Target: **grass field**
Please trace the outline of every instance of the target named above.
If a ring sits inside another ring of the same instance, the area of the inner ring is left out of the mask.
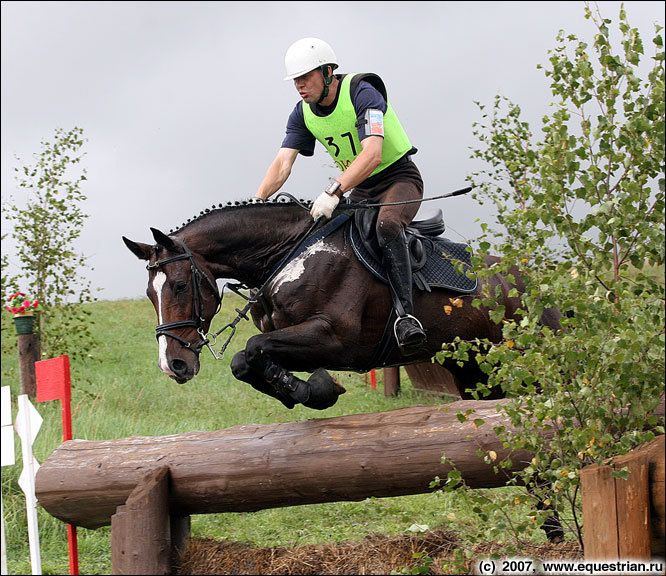
[[[299,406],[290,411],[277,401],[234,379],[229,368],[230,360],[256,330],[249,322],[242,322],[223,360],[217,362],[205,349],[201,355],[202,370],[193,381],[181,386],[161,373],[157,365],[157,346],[154,333],[156,318],[151,302],[143,298],[135,300],[102,301],[90,305],[93,333],[101,344],[89,352],[93,358],[85,360],[71,359],[73,430],[74,438],[97,440],[143,435],[164,435],[199,430],[214,430],[247,423],[272,423],[389,410],[417,404],[437,405],[441,399],[414,389],[403,369],[401,373],[402,390],[398,397],[384,398],[380,378],[376,391],[372,390],[362,374],[334,373],[347,390],[334,407],[322,412]],[[373,533],[402,534],[414,524],[426,525],[433,529],[454,529],[461,539],[479,530],[464,500],[449,494],[432,494],[274,509],[252,513],[203,515],[192,517],[192,536],[253,543],[257,546],[283,546],[356,540]],[[9,574],[30,574],[25,502],[17,482],[22,467],[19,440],[15,438],[16,465],[2,469],[2,491]],[[39,507],[39,524],[43,574],[68,574],[66,526]],[[80,574],[110,574],[110,528],[93,531],[79,528]],[[34,448],[35,457],[42,463],[62,441],[60,402],[49,402],[35,405],[44,420]],[[20,392],[15,332],[9,314],[2,313],[2,386],[10,385],[12,393],[12,418],[16,417],[16,396]],[[226,295],[222,311],[212,326],[216,331],[234,317],[234,308],[242,304],[236,295]],[[526,513],[517,507],[515,514]]]

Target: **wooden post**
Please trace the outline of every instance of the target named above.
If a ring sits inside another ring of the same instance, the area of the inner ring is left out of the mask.
[[[617,511],[615,504],[615,480],[612,476],[612,469],[608,466],[593,466],[585,466],[581,472],[582,506],[583,510],[585,558],[598,560],[607,559],[617,560],[618,556]]]
[[[139,482],[126,501],[125,505],[119,506],[111,519],[112,574],[149,574],[158,575],[171,573],[171,543],[168,493],[169,473],[168,467],[164,466],[151,471]]]
[[[19,363],[20,385],[20,394],[27,394],[31,399],[35,398],[36,392],[35,361],[39,360],[40,349],[39,334],[17,334]]]
[[[599,466],[595,465],[587,466],[581,470],[581,488],[583,511],[585,560],[646,560],[663,555],[664,543],[664,483],[663,479],[664,459],[664,435],[654,441],[614,460],[612,465]],[[627,469],[627,480],[613,477],[613,471]]]
[[[648,479],[648,463],[646,454],[640,454],[626,463],[628,477],[626,481],[616,478],[616,495],[618,523],[619,549],[619,558],[643,559],[648,560],[652,557],[651,546],[650,497]],[[616,464],[616,469],[620,466]]]
[[[179,557],[184,551],[186,543],[190,536],[191,528],[191,516],[187,516],[171,515],[170,520],[171,543],[172,559]]]
[[[666,459],[664,454],[665,446],[664,435],[653,442],[648,452],[649,467],[648,470],[650,491],[652,552],[653,557],[662,558],[666,558]]]
[[[400,389],[400,376],[399,367],[394,367],[383,368],[384,384],[384,397],[393,397],[398,396]]]

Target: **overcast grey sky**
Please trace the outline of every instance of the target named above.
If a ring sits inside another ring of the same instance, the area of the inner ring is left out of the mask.
[[[425,179],[426,198],[466,186],[465,178],[479,166],[470,159],[473,123],[481,118],[474,101],[490,104],[497,93],[519,104],[536,134],[552,100],[548,80],[537,65],[546,63],[560,28],[592,41],[594,24],[584,19],[584,2],[85,2],[1,2],[1,181],[3,202],[11,195],[19,203],[24,201],[14,179],[14,168],[34,161],[42,140],[51,139],[56,128],[81,127],[87,140],[83,165],[88,171],[83,209],[88,215],[79,249],[89,260],[88,277],[101,300],[144,296],[147,278],[144,267],[125,247],[120,236],[151,243],[150,226],[168,231],[213,204],[252,197],[282,141],[286,120],[298,98],[292,82],[284,82],[284,52],[294,40],[312,35],[330,42],[340,62],[339,72],[375,72],[384,78],[392,104],[419,154],[414,158]],[[478,220],[492,221],[488,208],[467,196],[424,203],[418,217],[427,217],[442,207],[451,239],[473,239],[480,231]],[[283,190],[313,200],[337,172],[319,144],[314,158],[299,157]],[[664,2],[625,2],[630,25],[638,27],[649,54],[656,21],[664,26]],[[620,2],[597,2],[603,16],[617,22]]]

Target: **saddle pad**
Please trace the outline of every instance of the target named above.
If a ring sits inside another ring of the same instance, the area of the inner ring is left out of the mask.
[[[470,279],[464,273],[460,274],[456,271],[455,264],[463,261],[463,270],[469,269],[471,265],[471,255],[467,250],[467,244],[455,243],[443,238],[434,238],[422,238],[423,247],[427,255],[427,259],[424,265],[418,272],[431,288],[443,288],[462,293],[472,293],[476,291],[478,283],[476,278]],[[357,228],[350,222],[345,229],[345,234],[359,260],[378,278],[388,284],[388,279],[384,268],[366,248]]]

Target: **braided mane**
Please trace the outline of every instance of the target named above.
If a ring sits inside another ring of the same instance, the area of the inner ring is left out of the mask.
[[[310,209],[312,205],[312,200],[298,199],[289,199],[283,196],[279,196],[275,199],[259,203],[252,202],[248,200],[235,201],[231,201],[224,204],[214,205],[210,208],[205,209],[182,224],[177,228],[169,230],[169,234],[173,234],[181,231],[187,226],[196,222],[207,216],[223,211],[228,211],[253,205],[270,206],[290,204],[303,206],[301,207]]]

